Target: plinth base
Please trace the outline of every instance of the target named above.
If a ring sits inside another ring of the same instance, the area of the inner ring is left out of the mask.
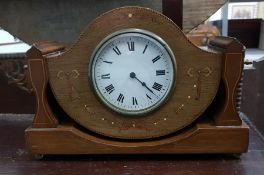
[[[70,155],[75,154],[75,155],[82,154],[186,154],[209,153],[233,153],[237,154],[246,152],[248,148],[249,138],[249,127],[244,123],[240,126],[215,126],[209,122],[201,122],[203,123],[198,123],[192,128],[176,135],[157,140],[140,141],[136,142],[116,140],[98,137],[80,130],[69,124],[64,124],[54,128],[31,128],[26,129],[26,141],[28,150],[33,154],[55,155],[53,154],[61,155],[66,154]]]

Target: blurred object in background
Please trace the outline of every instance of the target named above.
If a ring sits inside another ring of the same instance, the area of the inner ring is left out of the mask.
[[[75,42],[83,29],[86,25],[101,14],[112,9],[124,6],[138,6],[147,7],[161,12],[163,8],[169,7],[174,10],[170,16],[173,20],[178,17],[172,15],[179,14],[180,10],[182,13],[182,25],[183,31],[187,33],[207,19],[224,4],[227,0],[132,0],[77,0],[73,1],[57,0],[13,0],[9,1],[5,0],[0,2],[0,25],[6,30],[17,36],[24,41],[31,44],[37,41],[53,40],[61,43],[67,46]],[[162,11],[166,14],[166,11]],[[179,3],[182,5],[177,5]]]
[[[30,114],[34,113],[35,107],[35,100],[31,85],[28,79],[27,73],[27,66],[25,58],[26,51],[30,48],[30,46],[0,28],[0,113],[25,113]]]
[[[263,35],[261,31],[261,24],[263,27],[264,11],[264,2],[241,2],[233,0],[230,0],[230,3],[225,7],[227,8],[222,8],[218,11],[212,16],[208,20],[208,24],[216,26],[220,31],[223,36],[225,32],[228,36],[237,38],[240,42],[248,48],[264,48],[263,43],[264,43],[264,39]]]
[[[213,26],[211,26],[204,24],[199,25],[199,26],[188,33],[187,36],[190,41],[197,46],[206,46],[209,40],[209,39],[213,39],[214,37],[222,35],[220,33],[220,32],[217,27]]]

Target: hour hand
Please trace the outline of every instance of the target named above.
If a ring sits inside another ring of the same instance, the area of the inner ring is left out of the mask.
[[[135,73],[133,72],[130,73],[130,78],[136,79],[137,81],[141,83],[141,85],[150,91],[151,93],[155,95],[153,91],[147,86],[145,82],[143,82],[137,78]]]
[[[146,85],[147,84],[143,82],[142,85],[147,89],[157,98],[160,98]]]
[[[142,85],[143,86],[147,88],[151,93],[155,95],[153,91],[147,86],[145,82],[143,82]]]

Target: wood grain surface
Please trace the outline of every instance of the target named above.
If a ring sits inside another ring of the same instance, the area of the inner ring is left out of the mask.
[[[97,133],[116,138],[137,139],[142,139],[163,136],[179,130],[190,124],[202,114],[205,109],[209,106],[216,94],[220,80],[221,72],[221,59],[222,55],[208,52],[201,50],[189,42],[180,29],[171,21],[166,17],[159,13],[149,9],[134,7],[127,7],[114,10],[102,15],[94,21],[84,30],[79,39],[74,45],[63,54],[57,57],[49,58],[47,62],[48,66],[49,78],[50,83],[55,96],[60,105],[69,116],[82,126]],[[138,28],[153,32],[165,40],[171,48],[176,58],[177,65],[176,86],[173,93],[167,103],[154,113],[138,118],[129,118],[113,112],[100,103],[97,96],[94,94],[89,81],[89,73],[88,69],[91,56],[95,48],[105,37],[114,32],[126,28]]]

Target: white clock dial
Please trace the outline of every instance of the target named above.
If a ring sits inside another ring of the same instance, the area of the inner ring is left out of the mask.
[[[93,55],[90,70],[92,84],[96,93],[101,100],[105,104],[113,110],[119,113],[131,115],[140,115],[145,114],[159,107],[167,98],[173,88],[175,76],[175,58],[168,45],[163,40],[153,33],[144,30],[134,29],[129,29],[117,32],[106,38],[99,44]]]

